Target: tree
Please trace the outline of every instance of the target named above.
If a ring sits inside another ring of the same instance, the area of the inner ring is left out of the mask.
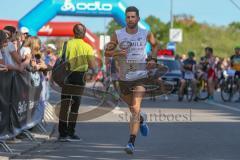
[[[229,24],[229,29],[230,29],[234,32],[240,32],[240,22],[233,22]]]
[[[154,35],[156,39],[158,42],[162,42],[166,43],[168,40],[168,33],[169,27],[164,23],[160,21],[160,19],[152,15],[151,15],[146,18],[145,19],[146,22],[150,25],[151,31]]]
[[[114,20],[112,20],[108,23],[107,28],[107,33],[108,35],[112,35],[113,34],[115,30],[119,29],[122,27]]]
[[[229,24],[229,28],[230,27],[237,29],[240,29],[240,22],[233,22]]]

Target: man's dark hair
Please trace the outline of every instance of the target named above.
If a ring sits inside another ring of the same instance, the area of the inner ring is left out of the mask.
[[[6,41],[7,37],[6,33],[2,30],[0,30],[0,43],[2,43],[5,39]]]
[[[16,32],[16,28],[13,26],[5,26],[4,29],[5,30],[9,31],[12,35]]]
[[[75,24],[73,28],[73,32],[75,37],[78,38],[84,38],[85,37],[86,29],[85,25],[81,24],[83,23],[77,23],[79,24]],[[83,27],[83,30],[78,27],[81,26]]]
[[[209,47],[207,47],[206,46],[205,51],[210,51],[208,52],[213,53],[213,48]]]
[[[5,43],[3,42],[7,40],[7,36],[5,32],[2,30],[0,30],[0,47],[2,47],[2,44]]]
[[[131,6],[127,7],[127,8],[125,12],[126,15],[128,12],[135,12],[138,17],[139,17],[139,10],[134,6]]]

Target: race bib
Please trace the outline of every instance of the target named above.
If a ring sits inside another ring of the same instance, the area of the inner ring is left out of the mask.
[[[194,79],[194,74],[191,72],[185,72],[184,77],[184,79],[190,79],[190,80]]]
[[[128,53],[127,58],[127,63],[144,63],[146,59],[146,56],[140,53]]]
[[[141,78],[146,76],[146,64],[144,63],[136,63],[136,61],[127,61],[125,57],[118,57],[116,60],[118,65],[117,68],[119,68],[119,72],[118,74],[120,79],[123,80],[130,80],[141,79]]]
[[[232,69],[228,69],[227,71],[227,75],[231,77],[235,76],[235,73],[236,71]]]

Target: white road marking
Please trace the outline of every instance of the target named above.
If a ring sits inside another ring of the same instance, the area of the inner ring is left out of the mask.
[[[235,111],[240,112],[240,109],[233,107],[227,105],[214,102],[210,102],[206,101],[204,103],[213,105],[224,108]]]

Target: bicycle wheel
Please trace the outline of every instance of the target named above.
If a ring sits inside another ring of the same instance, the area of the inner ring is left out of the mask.
[[[197,96],[199,100],[206,100],[207,99],[209,95],[208,96],[207,82],[204,80],[200,80],[200,82],[198,84],[198,96]]]
[[[232,91],[233,85],[233,81],[228,79],[229,80],[224,80],[221,85],[221,97],[224,102],[228,102],[231,101],[233,93]]]
[[[185,90],[186,88],[186,97],[189,103],[190,101],[191,103],[193,96],[193,90],[191,82],[191,80],[187,80],[186,86]]]
[[[118,103],[119,99],[120,101],[120,96],[113,84],[111,81],[109,85],[107,85],[106,90],[107,93],[111,95],[112,95],[112,101],[115,101],[113,102]]]
[[[103,99],[105,95],[106,91],[106,87],[105,86],[102,82],[101,80],[98,80],[94,82],[93,87],[93,91],[94,97],[101,99]]]

